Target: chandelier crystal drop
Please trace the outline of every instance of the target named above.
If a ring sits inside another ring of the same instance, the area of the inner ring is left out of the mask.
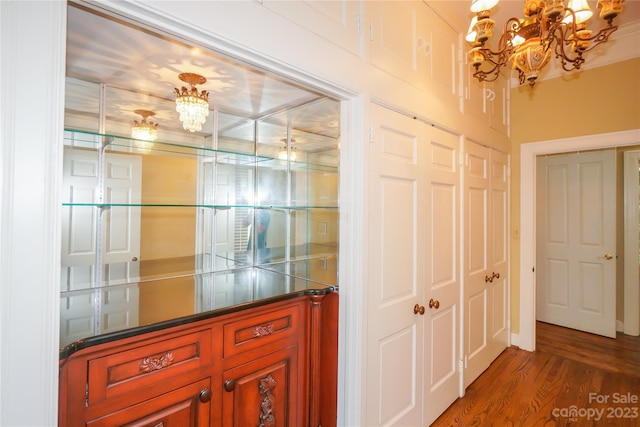
[[[138,121],[139,120],[133,120],[133,126],[131,130],[131,137],[138,140],[149,141],[149,142],[157,140],[158,133],[157,129],[159,124],[147,121],[147,118],[155,115],[154,111],[144,110],[139,109],[134,111],[134,113],[142,116],[142,120]]]
[[[504,25],[503,32],[498,41],[496,51],[489,47],[487,42],[492,38],[495,21],[490,19],[491,9],[497,5],[500,0],[473,0],[470,9],[474,14],[465,39],[473,45],[468,54],[469,61],[474,69],[473,76],[479,81],[495,81],[499,76],[502,67],[509,61],[518,72],[520,84],[527,82],[533,87],[540,72],[553,58],[558,59],[565,71],[578,70],[585,61],[583,55],[608,40],[609,36],[618,28],[612,22],[622,11],[623,0],[597,0],[596,7],[601,10],[599,16],[605,23],[596,33],[586,27],[593,14],[587,0],[524,0],[523,18],[510,17]]]
[[[200,131],[209,114],[208,91],[203,90],[199,93],[196,84],[205,84],[206,78],[197,74],[191,73],[183,73],[178,76],[180,80],[189,84],[191,88],[181,87],[181,89],[175,88],[176,96],[176,110],[180,115],[180,120],[183,124],[183,128],[192,132]]]

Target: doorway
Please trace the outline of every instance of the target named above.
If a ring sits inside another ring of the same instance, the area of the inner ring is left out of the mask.
[[[519,333],[511,338],[513,343],[523,349],[530,351],[535,351],[536,293],[535,281],[536,277],[536,267],[535,263],[536,245],[535,203],[536,185],[535,180],[536,156],[545,154],[637,145],[640,141],[640,129],[626,131],[606,134],[601,134],[532,143],[521,144],[521,169],[520,173],[521,181],[520,232],[520,293],[519,300],[520,318]],[[637,283],[629,286],[635,288],[639,287]]]
[[[617,211],[616,149],[606,149],[541,156],[537,157],[536,194],[536,279],[536,314],[537,320],[582,331],[616,338],[616,310],[617,280],[616,274],[618,259],[616,240]]]

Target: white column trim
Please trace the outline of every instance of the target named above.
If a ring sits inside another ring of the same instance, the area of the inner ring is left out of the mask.
[[[546,154],[576,151],[632,145],[640,143],[640,128],[621,132],[583,136],[522,144],[520,162],[521,185],[520,192],[520,228],[521,232],[520,243],[520,330],[515,343],[525,350],[535,351],[536,296],[534,267],[536,250],[535,231],[536,160],[536,156]]]
[[[60,188],[62,151],[66,26],[66,1],[37,2],[3,1],[0,5],[0,130],[1,134],[0,263],[0,393],[0,425],[23,426],[57,426],[60,248]]]

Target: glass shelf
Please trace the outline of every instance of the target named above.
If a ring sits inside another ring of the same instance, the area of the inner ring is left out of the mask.
[[[142,155],[161,155],[179,157],[200,157],[215,158],[217,163],[240,165],[268,164],[264,166],[275,168],[285,168],[290,167],[294,170],[311,170],[326,173],[337,173],[337,159],[331,157],[329,161],[322,162],[319,157],[314,160],[302,161],[279,159],[277,151],[270,154],[263,153],[257,154],[213,148],[204,146],[179,144],[157,140],[152,142],[121,136],[105,134],[83,130],[65,129],[64,134],[64,146],[71,147],[98,150],[102,147],[107,151],[130,153]]]

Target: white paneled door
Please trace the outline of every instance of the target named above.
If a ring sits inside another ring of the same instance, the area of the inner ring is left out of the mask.
[[[574,153],[541,157],[537,159],[537,258],[536,262],[537,274],[537,320],[615,338],[616,332],[616,217],[615,150],[603,150],[583,153]]]
[[[464,353],[464,384],[465,388],[475,380],[507,346],[508,336],[508,233],[508,156],[486,147],[465,140],[465,160],[463,193],[464,197],[464,252],[463,261],[464,289],[463,293],[464,309],[463,317]]]
[[[445,132],[431,129],[422,122],[372,104],[372,138],[370,147],[369,244],[368,264],[367,369],[366,426],[427,426],[458,397],[459,385],[458,358],[459,272],[458,253],[458,138]]]
[[[459,137],[433,127],[427,126],[427,130],[428,198],[427,214],[423,218],[428,224],[425,237],[427,242],[427,257],[424,302],[426,312],[424,316],[425,327],[424,334],[424,375],[425,379],[424,414],[423,426],[429,425],[450,406],[459,395],[461,374],[458,368],[459,355],[460,307],[460,235],[459,231],[460,207]]]

